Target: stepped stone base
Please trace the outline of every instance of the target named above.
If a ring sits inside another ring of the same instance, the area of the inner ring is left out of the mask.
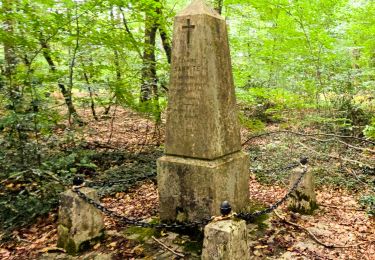
[[[246,206],[249,200],[248,174],[249,160],[248,155],[242,152],[238,152],[213,160],[203,160],[166,155],[157,160],[158,172],[158,184],[160,207],[160,216],[162,220],[173,220],[177,219],[183,221],[189,220],[190,221],[197,220],[215,215],[220,215],[220,203],[225,200],[229,201],[234,211],[238,211]]]

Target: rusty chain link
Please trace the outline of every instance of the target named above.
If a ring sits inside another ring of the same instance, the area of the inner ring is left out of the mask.
[[[249,168],[250,170],[251,171],[255,173],[260,172],[266,173],[275,172],[282,172],[290,170],[295,168],[299,166],[300,164],[300,162],[294,162],[287,165],[287,166],[271,169],[265,169]]]
[[[131,177],[124,179],[113,181],[106,180],[102,181],[94,182],[85,182],[85,186],[94,188],[95,187],[107,187],[119,184],[122,184],[126,186],[126,188],[129,188],[136,185],[136,184],[146,180],[156,180],[156,176],[157,174],[156,172],[152,172],[150,173],[146,173],[135,177]]]
[[[174,229],[184,229],[204,226],[212,219],[204,219],[199,221],[179,223],[180,222],[168,223],[170,224],[162,223],[158,224],[154,223],[148,223],[141,219],[132,219],[125,216],[119,214],[112,210],[108,209],[99,203],[92,199],[88,197],[82,192],[80,190],[81,187],[73,187],[73,191],[82,199],[104,213],[106,215],[117,219],[123,223],[129,225],[133,225],[141,227],[159,228]]]
[[[114,218],[127,225],[132,225],[142,227],[172,229],[177,229],[200,228],[208,224],[215,217],[189,222],[158,223],[148,223],[143,219],[134,219],[121,215],[116,212],[105,207],[99,203],[85,195],[80,189],[83,187],[100,187],[109,186],[117,184],[122,184],[129,185],[129,187],[133,186],[147,179],[156,177],[156,173],[152,172],[144,175],[116,181],[85,182],[80,186],[73,186],[72,190],[82,199],[86,202],[92,205],[106,215]],[[276,209],[289,198],[292,193],[297,189],[307,171],[307,158],[302,158],[300,163],[294,163],[287,166],[288,169],[292,169],[300,165],[303,167],[303,171],[291,188],[284,197],[264,210],[248,213],[242,212],[233,214],[234,217],[245,220],[250,221],[262,215],[270,213]]]
[[[260,211],[258,211],[251,213],[242,213],[244,212],[239,213],[235,213],[234,216],[241,219],[249,221],[253,220],[258,217],[272,212],[276,209],[287,200],[290,196],[297,188],[301,182],[303,178],[307,172],[307,166],[303,166],[303,171],[292,187],[286,194],[283,198],[279,200],[265,209]]]

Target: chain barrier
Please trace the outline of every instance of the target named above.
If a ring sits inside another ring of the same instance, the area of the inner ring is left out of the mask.
[[[85,182],[85,186],[88,187],[94,188],[95,186],[96,188],[103,187],[109,187],[114,185],[121,184],[125,185],[125,188],[129,188],[135,185],[140,182],[144,181],[145,180],[156,180],[156,177],[157,173],[155,172],[150,172],[152,173],[147,173],[134,177],[130,177],[126,179],[124,179],[113,181],[107,181],[89,182]]]
[[[158,223],[149,223],[142,219],[137,219],[129,218],[105,207],[99,203],[85,195],[80,189],[83,187],[98,187],[111,186],[117,184],[122,184],[129,185],[129,187],[133,186],[147,179],[156,177],[156,173],[152,172],[144,175],[117,181],[83,182],[85,181],[83,179],[75,180],[72,190],[82,199],[96,208],[108,216],[114,218],[127,225],[131,225],[141,227],[155,228],[172,229],[178,229],[201,228],[208,224],[211,220],[216,219],[215,217],[189,222]],[[241,212],[232,214],[233,217],[249,221],[253,220],[258,217],[272,212],[288,199],[293,192],[297,189],[307,171],[307,158],[302,158],[299,163],[294,163],[287,166],[288,169],[292,169],[300,165],[303,167],[303,171],[291,188],[284,197],[264,210],[248,213]],[[231,209],[228,203],[229,211],[222,215],[229,215]]]
[[[269,169],[261,170],[263,169],[250,168],[250,172],[251,171],[255,173],[260,172],[266,173],[275,172],[282,172],[290,170],[295,168],[299,166],[300,164],[300,162],[293,162],[295,163],[291,163],[284,167],[282,167],[274,169]]]
[[[280,205],[284,203],[297,188],[301,182],[303,178],[307,172],[307,166],[303,165],[303,171],[299,177],[293,185],[291,189],[287,192],[285,196],[267,208],[263,210],[254,212],[255,213],[242,213],[244,212],[239,213],[235,213],[234,216],[235,217],[245,220],[249,221],[253,220],[258,217],[272,212],[277,209]]]
[[[132,219],[119,214],[112,210],[108,209],[99,203],[92,199],[88,197],[82,192],[80,190],[83,186],[81,187],[73,187],[73,191],[82,199],[86,202],[92,205],[96,208],[101,211],[106,215],[117,219],[121,222],[128,225],[132,225],[140,227],[156,228],[175,229],[184,229],[191,228],[200,227],[204,226],[209,223],[211,219],[204,219],[199,221],[189,222],[185,222],[181,223],[177,222],[167,224],[165,223],[155,224],[157,223],[148,223],[141,219]]]

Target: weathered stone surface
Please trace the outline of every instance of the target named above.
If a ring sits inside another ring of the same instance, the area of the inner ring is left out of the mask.
[[[314,187],[314,182],[312,172],[308,170],[297,189],[295,192],[291,194],[288,206],[290,210],[300,213],[305,214],[312,214],[314,210],[318,208],[316,198]],[[304,168],[300,167],[293,170],[291,174],[290,180],[291,186],[295,183],[303,171]]]
[[[171,73],[167,117],[165,150],[166,156],[158,159],[158,183],[160,203],[160,215],[163,220],[176,218],[194,220],[219,214],[219,205],[224,200],[228,200],[235,211],[244,207],[249,196],[248,185],[248,157],[241,151],[240,135],[227,34],[226,24],[224,19],[200,0],[196,0],[179,14],[175,17]]]
[[[242,220],[238,221],[234,220],[226,220],[224,221],[214,222],[207,225],[204,230],[204,239],[202,255],[202,260],[240,260],[249,259],[249,249],[247,241],[247,235],[246,222]]]
[[[239,126],[237,115],[235,95],[231,66],[230,54],[225,20],[217,13],[204,5],[202,1],[194,1],[191,5],[176,16],[175,20],[169,93],[167,117],[165,149],[166,154],[193,158],[214,159],[241,150]]]
[[[164,156],[158,160],[158,183],[160,206],[160,217],[165,220],[177,218],[179,212],[184,214],[187,220],[194,220],[221,214],[219,208],[222,201],[227,200],[231,203],[233,210],[237,211],[245,207],[248,201],[248,164],[249,166],[248,156],[242,152],[238,152],[215,160],[204,160],[185,158],[174,156]]]
[[[58,239],[57,246],[65,249],[70,254],[74,254],[90,246],[90,242],[100,239],[103,235],[104,225],[103,217],[100,211],[91,205],[79,198],[77,194],[70,190],[68,190],[61,195],[59,211],[58,228]],[[99,201],[96,191],[90,188],[82,188],[81,191],[94,200]]]

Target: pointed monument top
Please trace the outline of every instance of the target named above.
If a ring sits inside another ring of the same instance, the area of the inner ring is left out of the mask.
[[[203,0],[193,0],[191,4],[186,8],[180,12],[177,16],[197,15],[202,14],[209,15],[219,19],[223,19],[223,20],[225,19],[221,16],[214,10],[206,5]]]

